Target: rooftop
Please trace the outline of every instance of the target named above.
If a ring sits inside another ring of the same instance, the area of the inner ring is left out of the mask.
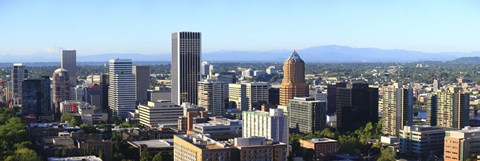
[[[305,140],[313,143],[323,143],[332,142],[336,142],[338,141],[333,139],[327,138],[313,138],[311,139]]]
[[[132,143],[136,146],[145,145],[149,148],[168,148],[172,147],[173,149],[173,139],[163,139],[165,140],[153,139],[155,140],[150,140],[132,141]]]
[[[102,159],[95,156],[79,156],[77,157],[66,157],[62,158],[52,157],[48,158],[48,161],[102,161]]]
[[[294,50],[292,54],[288,57],[286,61],[303,62],[303,61],[300,57],[298,53]]]

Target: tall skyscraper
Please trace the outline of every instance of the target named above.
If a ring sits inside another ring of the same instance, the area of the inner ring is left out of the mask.
[[[25,116],[32,115],[32,114],[36,116],[37,120],[42,121],[53,121],[53,112],[51,106],[51,91],[50,84],[51,82],[48,76],[47,77],[37,78],[29,78],[25,79],[22,85],[22,115]]]
[[[22,83],[24,79],[28,78],[28,71],[23,64],[19,63],[15,63],[14,65],[13,63],[13,68],[11,72],[11,79],[12,89],[11,94],[12,92],[12,97],[13,105],[14,107],[21,106],[22,102]]]
[[[108,74],[103,73],[100,77],[101,77],[100,84],[102,92],[101,103],[102,104],[101,106],[104,111],[108,110],[110,109],[108,103],[108,97],[109,85]]]
[[[327,107],[327,112],[329,115],[333,115],[335,113],[336,109],[336,92],[337,88],[344,88],[348,85],[344,82],[339,82],[333,85],[328,85],[327,88],[327,103],[328,109]]]
[[[223,92],[224,92],[224,83],[220,81],[206,80],[198,83],[198,106],[206,108],[208,112],[214,115],[215,116],[223,116],[225,113],[225,100]]]
[[[242,137],[249,137],[260,136],[275,140],[281,142],[285,143],[289,143],[289,139],[288,116],[283,115],[283,111],[279,109],[269,109],[269,111],[242,111]]]
[[[434,92],[438,90],[439,90],[440,86],[441,88],[440,82],[436,79],[434,79],[433,82],[433,90]]]
[[[54,110],[57,115],[60,114],[60,103],[63,101],[68,100],[71,98],[70,94],[70,78],[67,70],[62,68],[58,68],[60,69],[55,70],[53,74],[52,81],[53,79],[52,88],[52,93],[53,97],[52,97],[54,105]]]
[[[240,83],[232,84],[234,83],[229,84],[229,102],[234,103],[238,109],[242,110],[243,111],[259,109],[262,103],[267,103],[269,98],[269,94],[268,89],[269,91],[270,85],[266,82],[251,82],[249,83]]]
[[[437,118],[437,126],[444,127],[458,128],[462,128],[469,125],[469,93],[465,93],[461,91],[461,88],[455,88],[451,88],[437,91],[437,112],[436,110]]]
[[[135,98],[136,89],[135,86],[135,77],[132,73],[132,61],[129,59],[111,59],[109,62],[109,90],[108,94],[109,106],[111,110],[113,116],[127,117],[127,113],[135,110],[136,101]]]
[[[287,59],[284,63],[283,71],[284,75],[280,88],[280,105],[287,106],[289,100],[295,97],[307,97],[309,93],[309,87],[305,80],[305,64],[296,51],[294,51]]]
[[[319,131],[326,127],[326,101],[320,101],[313,99],[315,98],[301,97],[296,97],[289,101],[288,109],[289,113],[288,112],[289,122],[289,128],[296,132],[307,133],[314,133],[315,131]]]
[[[72,87],[76,86],[77,77],[77,73],[76,54],[76,50],[64,50],[62,51],[61,60],[61,68],[66,69],[68,72],[70,78],[69,79],[70,82],[69,83]]]
[[[410,88],[403,88],[397,84],[384,87],[384,92],[383,96],[381,100],[383,108],[381,112],[382,114],[382,129],[383,133],[389,135],[394,136],[398,135],[399,131],[405,126],[409,126],[413,125],[413,90]]]
[[[172,34],[172,63],[171,70],[172,90],[172,94],[171,98],[173,103],[180,105],[184,102],[188,102],[193,104],[197,104],[197,98],[198,90],[197,92],[198,83],[200,80],[201,41],[201,32],[176,32]]]
[[[150,89],[150,66],[140,66],[136,65],[134,66],[133,67],[133,71],[132,71],[135,76],[136,88],[136,101],[145,103],[147,100],[147,90]]]
[[[336,103],[337,129],[342,132],[349,131],[353,131],[363,126],[368,122],[372,122],[373,123],[378,121],[378,88],[370,88],[367,82],[360,81],[354,81],[345,88],[341,87],[337,87],[336,96]]]

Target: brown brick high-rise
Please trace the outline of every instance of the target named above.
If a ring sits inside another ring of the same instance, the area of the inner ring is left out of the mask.
[[[296,51],[294,51],[287,59],[284,63],[283,71],[284,73],[284,77],[281,84],[280,89],[280,105],[287,106],[289,100],[295,97],[307,97],[309,92],[309,88],[305,80],[305,64]]]

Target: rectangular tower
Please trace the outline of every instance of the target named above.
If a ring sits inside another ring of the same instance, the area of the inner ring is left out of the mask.
[[[69,79],[70,83],[69,81],[70,86],[74,87],[76,86],[77,74],[76,54],[76,50],[64,50],[62,51],[61,60],[61,68],[63,68],[67,70],[70,78]]]
[[[172,34],[172,64],[171,69],[172,91],[172,97],[171,95],[172,102],[179,105],[184,102],[188,102],[196,105],[198,100],[197,94],[198,82],[200,81],[201,39],[201,32],[176,32]]]
[[[117,116],[126,117],[128,113],[135,110],[136,101],[135,100],[135,77],[132,73],[132,61],[129,59],[111,59],[109,62],[109,89],[108,94],[109,106],[112,112],[112,116]]]
[[[137,65],[133,66],[133,71],[132,71],[135,76],[136,84],[136,101],[140,103],[140,102],[144,102],[144,104],[147,100],[147,91],[150,87],[150,66],[140,66]]]
[[[12,93],[13,106],[18,107],[16,106],[21,106],[22,102],[22,81],[28,77],[28,71],[23,64],[19,63],[15,63],[11,72],[11,81],[12,89],[11,93]]]
[[[413,90],[410,88],[401,88],[397,86],[389,86],[384,88],[384,94],[381,101],[383,107],[381,112],[382,114],[382,130],[384,134],[390,135],[394,136],[398,134],[401,129],[405,126],[409,126],[413,125]]]
[[[223,82],[220,81],[206,80],[198,83],[198,105],[207,109],[207,111],[215,116],[223,116],[225,112],[224,91],[224,87]]]

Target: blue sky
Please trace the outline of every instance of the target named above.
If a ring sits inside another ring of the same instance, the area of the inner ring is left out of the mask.
[[[338,0],[287,1],[281,0],[243,0],[233,1],[193,0],[189,1],[183,0],[168,1],[128,0],[35,0],[28,1],[15,0],[0,0],[0,55],[25,55],[55,53],[57,48],[76,49],[79,55],[87,55],[109,53],[138,53],[149,54],[170,53],[171,33],[178,31],[199,31],[203,33],[203,52],[226,50],[255,50],[300,49],[314,46],[334,44],[358,47],[373,47],[385,49],[402,49],[432,52],[451,51],[480,51],[480,1],[446,0],[384,0],[380,1]]]

